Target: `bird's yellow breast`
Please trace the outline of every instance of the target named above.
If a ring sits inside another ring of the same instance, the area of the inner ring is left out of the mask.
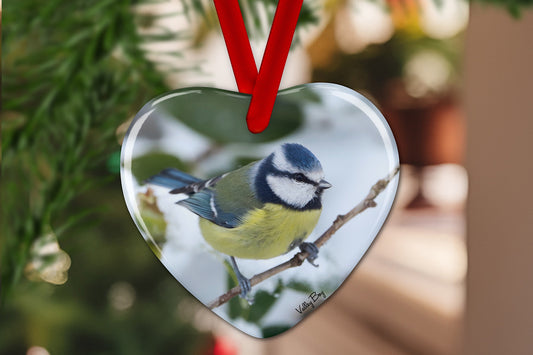
[[[225,254],[239,258],[252,259],[266,259],[281,255],[289,251],[309,236],[317,222],[322,210],[297,211],[289,209],[277,204],[267,203],[260,209],[254,209],[245,216],[242,224],[234,228],[224,228],[202,218],[200,220],[200,227],[205,240],[215,249]]]

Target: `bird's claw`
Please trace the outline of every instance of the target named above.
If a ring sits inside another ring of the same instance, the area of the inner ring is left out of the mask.
[[[308,257],[306,259],[309,263],[315,267],[318,267],[319,265],[314,263],[318,256],[319,250],[317,246],[314,243],[304,242],[299,245],[299,249],[303,252],[304,252],[308,253]]]
[[[249,294],[251,290],[251,284],[250,279],[249,279],[241,275],[238,278],[238,282],[241,290],[240,297],[246,300],[250,305],[253,304],[254,298],[253,300],[253,295]]]

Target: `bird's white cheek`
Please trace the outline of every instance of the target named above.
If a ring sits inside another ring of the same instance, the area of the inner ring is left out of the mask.
[[[276,195],[283,201],[288,204],[299,208],[303,207],[313,199],[315,194],[315,190],[313,186],[305,183],[299,183],[285,177],[267,176],[267,182],[274,193]]]

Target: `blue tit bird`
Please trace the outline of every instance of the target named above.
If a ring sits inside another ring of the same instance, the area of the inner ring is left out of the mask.
[[[318,253],[318,248],[312,243],[304,242],[317,224],[322,208],[321,196],[324,190],[330,188],[331,184],[324,180],[324,172],[318,159],[306,148],[300,144],[288,143],[282,145],[276,150],[264,159],[251,163],[238,169],[207,180],[202,180],[173,168],[166,169],[144,182],[170,188],[170,194],[184,194],[188,197],[175,203],[186,208],[200,217],[199,224],[204,240],[218,251],[228,255],[241,288],[241,297],[245,298],[251,289],[250,280],[243,276],[236,264],[235,257],[246,259],[269,259],[286,253],[297,247],[309,253],[308,261],[312,264]]]

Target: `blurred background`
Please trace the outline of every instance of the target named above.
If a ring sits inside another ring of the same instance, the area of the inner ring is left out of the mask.
[[[305,1],[281,87],[320,81],[341,84],[363,93],[381,109],[395,134],[402,164],[400,191],[387,225],[355,271],[325,306],[291,331],[266,341],[250,338],[223,322],[190,296],[162,266],[141,237],[128,215],[120,187],[119,170],[120,142],[131,119],[148,99],[172,89],[201,85],[237,90],[211,1],[51,0],[21,0],[4,4],[2,40],[2,156],[0,248],[0,354],[287,354],[291,353],[402,354],[530,354],[533,350],[531,333],[533,316],[529,303],[533,296],[531,204],[529,185],[533,176],[531,160],[533,49],[527,36],[533,31],[532,11],[521,7],[531,0],[509,2],[493,0],[471,5],[461,0],[377,0]],[[240,1],[258,64],[263,52],[276,1]]]

